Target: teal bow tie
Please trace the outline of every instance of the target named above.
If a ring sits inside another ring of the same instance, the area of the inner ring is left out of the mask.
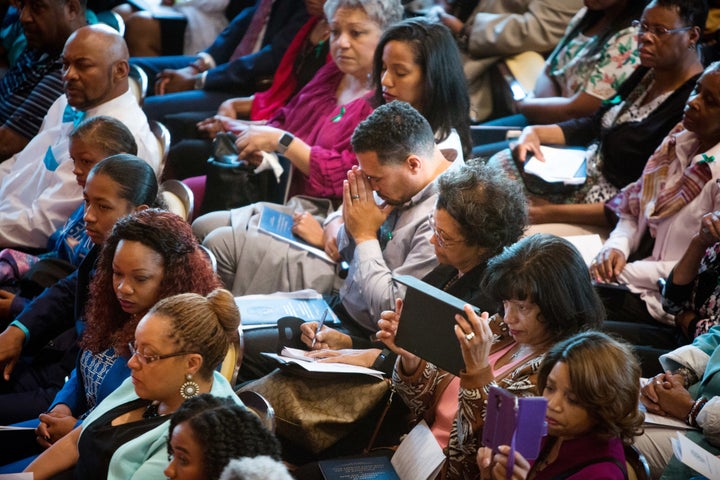
[[[77,127],[78,124],[84,120],[86,116],[86,112],[73,109],[70,105],[66,105],[65,109],[63,113],[62,123],[66,123],[73,122],[73,127]]]

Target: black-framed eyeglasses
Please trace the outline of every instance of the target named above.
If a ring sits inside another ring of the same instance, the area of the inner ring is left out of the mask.
[[[170,354],[160,355],[153,355],[147,356],[142,354],[137,351],[135,346],[133,342],[129,342],[128,345],[130,352],[130,358],[137,356],[139,361],[143,364],[149,364],[163,359],[190,354],[195,352],[178,352]]]
[[[690,26],[682,27],[673,29],[669,29],[663,26],[655,25],[649,25],[645,23],[638,20],[635,20],[631,22],[632,27],[639,29],[637,32],[638,36],[645,34],[650,34],[658,38],[663,37],[670,34],[680,33],[691,29],[694,27]]]
[[[445,238],[443,232],[438,230],[433,213],[429,213],[427,219],[428,223],[432,231],[435,236],[438,245],[443,248],[458,244],[466,242],[464,240],[457,240],[449,239]]]

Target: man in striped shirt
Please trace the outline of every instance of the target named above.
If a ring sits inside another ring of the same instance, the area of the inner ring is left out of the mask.
[[[24,0],[19,2],[20,20],[27,39],[27,46],[18,59],[16,63],[0,80],[0,161],[4,161],[23,149],[38,131],[49,108],[63,92],[60,56],[66,41],[72,32],[87,24],[85,13],[86,0]]]

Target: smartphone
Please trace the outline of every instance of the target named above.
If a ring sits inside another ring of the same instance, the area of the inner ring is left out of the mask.
[[[546,412],[547,406],[547,400],[542,397],[517,397],[511,393],[501,388],[492,386],[489,390],[485,424],[483,429],[482,444],[492,449],[494,455],[500,445],[507,445],[511,447],[508,462],[507,478],[511,478],[514,461],[514,452],[517,451],[527,459],[532,460],[538,457],[542,437],[547,434]]]

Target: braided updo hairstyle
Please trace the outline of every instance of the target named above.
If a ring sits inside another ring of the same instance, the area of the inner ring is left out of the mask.
[[[193,293],[181,294],[166,298],[160,301],[150,310],[149,314],[162,315],[169,319],[171,328],[168,334],[177,347],[177,351],[185,351],[199,353],[203,358],[203,363],[198,372],[204,379],[211,379],[213,371],[224,358],[229,348],[230,343],[239,335],[238,330],[240,323],[240,313],[232,295],[229,291],[222,289],[216,289],[206,296]]]

